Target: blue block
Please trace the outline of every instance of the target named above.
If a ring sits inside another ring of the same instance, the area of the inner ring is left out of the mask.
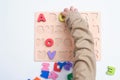
[[[40,76],[46,79],[48,79],[49,73],[49,71],[41,71],[41,75]]]
[[[66,62],[58,62],[58,64],[60,69],[60,71],[65,64],[66,66]]]

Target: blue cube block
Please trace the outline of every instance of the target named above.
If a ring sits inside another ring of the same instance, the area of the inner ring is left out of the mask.
[[[40,76],[46,79],[48,79],[49,73],[49,71],[41,71],[41,75]]]

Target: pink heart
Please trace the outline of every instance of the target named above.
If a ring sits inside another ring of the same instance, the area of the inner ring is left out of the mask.
[[[50,52],[52,51],[48,51],[47,53],[49,58],[50,58],[51,61],[55,56],[56,54],[56,51]]]

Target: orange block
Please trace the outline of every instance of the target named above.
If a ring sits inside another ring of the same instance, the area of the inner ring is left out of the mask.
[[[37,77],[33,80],[41,80],[41,79]]]

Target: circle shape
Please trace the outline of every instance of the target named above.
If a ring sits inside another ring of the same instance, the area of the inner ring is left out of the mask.
[[[65,16],[64,16],[61,14],[59,14],[59,21],[64,22],[65,20]]]
[[[46,38],[45,44],[47,47],[51,47],[54,43],[53,39],[49,38],[47,40]]]

